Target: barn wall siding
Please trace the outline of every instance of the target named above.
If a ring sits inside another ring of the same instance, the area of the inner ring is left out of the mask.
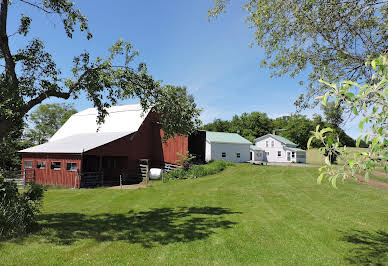
[[[70,171],[66,170],[66,163],[76,163],[78,169],[81,169],[81,155],[61,154],[38,154],[22,154],[22,170],[24,170],[24,161],[32,161],[34,172],[35,178],[35,182],[39,184],[56,186],[73,188],[74,187],[79,188],[78,171]],[[55,170],[51,169],[51,162],[61,162],[61,170]],[[37,169],[37,164],[43,161],[47,163],[45,169]]]
[[[82,169],[81,161],[83,156],[122,157],[126,158],[127,162],[124,166],[120,165],[120,172],[125,171],[131,176],[138,176],[138,163],[140,159],[147,159],[151,160],[151,164],[155,166],[159,166],[161,162],[174,163],[179,159],[176,153],[185,154],[188,150],[188,138],[185,136],[179,136],[167,140],[167,144],[162,142],[163,135],[163,131],[160,127],[158,114],[154,113],[149,113],[137,132],[131,134],[86,152],[82,155],[50,154],[22,154],[23,158],[22,167],[24,167],[24,160],[29,160],[33,161],[33,167],[36,173],[36,182],[40,184],[68,187],[74,187],[75,177],[78,172],[66,171],[66,162],[77,162],[78,169]],[[51,170],[50,166],[52,161],[60,161],[62,165],[61,170]],[[42,160],[46,161],[46,169],[36,169],[37,162]],[[77,182],[76,187],[80,187]]]
[[[185,154],[188,150],[188,138],[185,136],[178,136],[168,139],[166,144],[162,142],[163,135],[163,131],[160,127],[158,114],[154,113],[150,113],[144,121],[137,132],[96,148],[85,153],[85,155],[106,156],[126,156],[128,159],[128,172],[135,174],[138,166],[138,161],[141,159],[150,159],[152,164],[159,164],[160,162],[175,163],[179,158],[176,153]]]

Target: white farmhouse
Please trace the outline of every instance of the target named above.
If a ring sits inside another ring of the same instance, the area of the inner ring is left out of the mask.
[[[264,151],[264,153],[261,160],[255,157],[251,160],[261,161],[272,162],[289,162],[306,163],[306,151],[298,148],[296,144],[285,138],[280,136],[271,134],[267,134],[254,140],[255,144],[255,148]],[[253,151],[251,147],[251,153]]]
[[[251,143],[250,141],[235,133],[217,132],[206,131],[206,138],[205,159],[207,162],[211,160],[223,160],[233,162],[245,162],[249,161],[250,157],[250,149]]]

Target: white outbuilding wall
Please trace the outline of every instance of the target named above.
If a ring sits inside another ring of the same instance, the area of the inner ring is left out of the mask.
[[[206,144],[206,148],[205,157],[206,161],[215,160],[222,160],[239,163],[241,162],[245,162],[249,161],[250,157],[250,144],[243,144],[221,143],[209,143],[207,140]],[[225,157],[221,157],[223,153],[225,153]],[[240,157],[237,157],[239,153]]]

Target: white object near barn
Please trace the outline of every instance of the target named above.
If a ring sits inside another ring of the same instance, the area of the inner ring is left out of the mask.
[[[239,163],[249,161],[250,157],[250,147],[251,143],[250,141],[235,133],[217,132],[206,131],[206,138],[205,159],[207,162],[211,160],[221,160]]]
[[[286,163],[289,162],[306,163],[306,151],[296,147],[298,145],[285,138],[277,135],[271,134],[267,134],[254,140],[255,144],[255,148],[259,149],[264,151],[263,158],[261,161],[270,162],[282,162]]]
[[[152,180],[158,180],[162,178],[163,173],[162,169],[158,168],[151,168],[149,171],[149,178]]]

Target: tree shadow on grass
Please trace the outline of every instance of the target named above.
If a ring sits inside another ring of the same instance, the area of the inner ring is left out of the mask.
[[[388,233],[381,231],[371,232],[359,230],[352,230],[351,232],[345,233],[342,240],[357,245],[356,247],[351,250],[351,251],[345,259],[351,264],[364,265],[388,265]]]
[[[40,215],[39,218],[42,229],[39,234],[52,243],[64,245],[69,245],[78,240],[87,239],[93,239],[97,241],[126,241],[130,243],[137,243],[147,248],[151,248],[157,244],[164,245],[177,242],[187,242],[204,239],[215,233],[215,229],[229,229],[237,223],[225,219],[225,215],[237,214],[241,212],[234,212],[227,208],[215,207],[180,207],[176,208],[154,208],[147,211],[138,212],[130,211],[128,213],[87,215],[79,213],[66,213],[44,214]]]

